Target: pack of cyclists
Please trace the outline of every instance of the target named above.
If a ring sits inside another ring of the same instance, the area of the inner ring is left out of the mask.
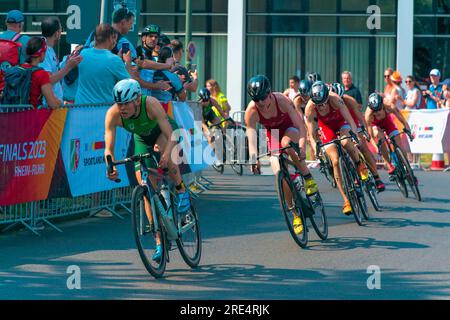
[[[328,84],[322,81],[319,74],[311,73],[304,79],[299,82],[298,92],[290,98],[279,92],[272,92],[270,80],[264,75],[253,76],[247,83],[247,92],[251,99],[245,111],[245,122],[251,168],[254,174],[260,173],[260,162],[258,157],[257,124],[262,125],[267,131],[268,150],[275,152],[284,151],[296,166],[296,175],[291,175],[291,179],[296,179],[300,174],[303,179],[305,195],[311,196],[318,192],[318,186],[306,164],[306,148],[308,140],[314,157],[326,154],[330,161],[337,188],[343,199],[342,214],[351,215],[353,210],[344,187],[337,146],[329,143],[338,138],[352,137],[342,141],[342,145],[354,164],[355,170],[361,181],[367,181],[370,171],[374,178],[377,191],[381,192],[386,189],[378,173],[375,159],[368,146],[370,140],[377,141],[390,175],[395,171],[385,144],[382,144],[385,134],[402,148],[402,152],[406,154],[400,138],[400,133],[393,121],[394,116],[405,126],[404,131],[411,137],[409,125],[397,108],[377,93],[373,93],[369,96],[367,110],[363,113],[355,99],[344,92],[344,88],[338,83]],[[182,214],[189,206],[189,194],[182,180],[178,167],[174,165],[169,156],[177,144],[169,139],[173,130],[177,129],[176,123],[167,116],[157,100],[144,95],[138,83],[132,79],[119,82],[113,90],[115,103],[107,113],[105,121],[106,156],[114,156],[115,131],[117,127],[122,127],[133,134],[136,142],[135,153],[145,153],[148,148],[162,151],[159,164],[148,163],[149,167],[168,167],[172,179],[176,185],[178,210]],[[227,113],[206,88],[199,90],[199,100],[202,110],[202,129],[208,138],[211,125],[222,124],[228,117]],[[292,225],[296,234],[303,232],[304,224],[293,210],[294,217]],[[157,247],[152,260],[157,261],[161,256],[161,248],[156,234]],[[271,160],[271,167],[274,175],[280,170],[278,162]],[[118,176],[118,170],[113,170],[107,174],[108,179],[115,180]],[[150,205],[145,202],[147,215],[151,221]],[[289,146],[293,143],[299,146],[300,153]],[[136,167],[136,175],[140,182],[139,167]],[[366,160],[362,161],[361,154]]]

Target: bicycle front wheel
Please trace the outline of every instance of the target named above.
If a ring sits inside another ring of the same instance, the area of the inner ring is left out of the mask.
[[[410,165],[408,160],[404,157],[403,152],[397,147],[396,151],[399,162],[403,168],[405,175],[407,181],[416,198],[419,202],[422,201],[420,192],[418,188],[417,180]]]
[[[163,229],[159,213],[157,211],[156,215],[159,219],[157,228],[153,220],[148,218],[145,208],[145,203],[144,198],[149,199],[147,189],[142,186],[136,186],[132,193],[131,206],[132,227],[138,251],[141,259],[148,272],[155,278],[161,278],[165,272],[167,260],[165,244],[166,244],[166,235]],[[158,261],[153,261],[153,255],[156,249],[158,236],[162,249],[162,258]]]
[[[346,194],[351,205],[353,215],[357,224],[361,226],[363,225],[361,213],[362,207],[361,209],[360,203],[358,199],[357,189],[353,176],[350,172],[350,170],[346,162],[342,156],[339,160],[339,163],[341,171],[344,190]],[[353,166],[353,169],[356,174],[356,170]],[[349,161],[351,160],[346,160]]]
[[[196,268],[200,262],[202,249],[202,243],[200,231],[199,219],[197,213],[191,199],[191,206],[189,211],[181,216],[179,220],[177,213],[174,214],[174,215],[179,232],[179,237],[176,242],[179,249],[181,255],[186,264],[192,268]]]
[[[303,212],[301,206],[301,201],[300,196],[290,180],[290,176],[281,169],[276,175],[276,186],[281,208],[284,217],[288,227],[289,232],[294,240],[300,247],[305,248],[307,245],[308,240],[307,227]],[[299,218],[303,226],[303,230],[297,234],[294,230],[293,224],[295,216]]]
[[[373,206],[376,211],[381,211],[381,207],[378,200],[377,196],[376,185],[375,180],[371,172],[369,172],[369,177],[367,181],[365,183],[365,190]]]
[[[314,229],[316,233],[322,240],[326,240],[328,237],[328,225],[327,218],[324,207],[322,199],[319,192],[311,196],[307,197],[310,207],[313,208],[314,212],[310,217],[310,220]]]

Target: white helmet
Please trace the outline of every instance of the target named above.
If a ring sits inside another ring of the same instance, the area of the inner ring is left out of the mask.
[[[140,84],[136,80],[132,79],[127,79],[119,81],[114,87],[113,90],[113,96],[115,102],[120,104],[127,103],[136,99],[142,93]]]

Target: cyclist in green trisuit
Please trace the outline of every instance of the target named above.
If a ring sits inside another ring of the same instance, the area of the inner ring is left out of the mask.
[[[105,119],[105,158],[110,155],[114,162],[114,150],[117,127],[122,127],[126,130],[134,134],[135,147],[134,154],[141,154],[148,153],[149,148],[153,149],[156,143],[161,151],[161,156],[159,162],[159,167],[169,169],[169,175],[176,185],[177,195],[178,213],[184,213],[188,211],[190,207],[189,194],[182,180],[178,166],[172,161],[171,157],[172,151],[177,145],[176,141],[171,140],[173,130],[178,129],[177,125],[173,120],[168,117],[159,101],[152,97],[148,97],[142,94],[141,88],[138,82],[132,79],[126,79],[117,83],[113,89],[113,93],[115,104],[107,111]],[[162,250],[159,233],[156,237],[157,247],[152,259],[155,261],[160,261],[162,254]],[[147,199],[144,197],[146,212],[150,222],[152,221],[151,206]],[[138,162],[135,167],[136,175],[139,184],[142,180],[140,170],[140,165]],[[111,180],[116,180],[119,175],[118,171],[114,168],[113,172],[106,176]],[[145,159],[148,168],[156,168],[157,164],[149,159]],[[156,187],[156,178],[149,175],[150,182]]]

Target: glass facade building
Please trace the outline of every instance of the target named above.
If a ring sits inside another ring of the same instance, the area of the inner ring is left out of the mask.
[[[231,101],[232,108],[242,109],[248,100],[245,93],[245,82],[252,74],[263,73],[273,80],[273,90],[282,91],[288,86],[288,78],[293,75],[303,77],[306,72],[318,71],[326,82],[339,81],[341,72],[347,69],[353,73],[354,83],[361,89],[364,103],[370,91],[384,89],[383,71],[387,67],[398,68],[404,73],[412,73],[422,80],[428,77],[429,70],[439,68],[444,78],[450,77],[450,0],[192,0],[192,24],[193,40],[197,46],[197,55],[194,61],[198,66],[201,84],[209,77],[217,79]],[[177,38],[184,42],[185,22],[185,0],[143,0],[139,28],[151,23],[159,24],[164,32],[171,38]],[[40,34],[39,22],[47,15],[59,15],[65,27],[67,0],[1,0],[0,5],[0,23],[3,27],[6,12],[12,9],[21,9],[26,15],[25,31],[29,34]],[[64,36],[58,49],[60,57],[71,50]],[[371,14],[379,14],[380,28],[370,28]]]

